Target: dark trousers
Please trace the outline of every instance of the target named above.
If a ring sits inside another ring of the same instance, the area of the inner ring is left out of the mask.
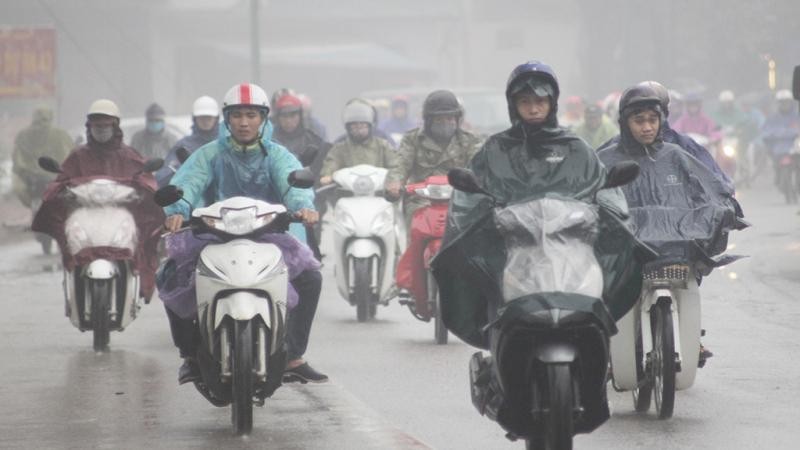
[[[286,339],[288,356],[289,360],[298,359],[303,356],[307,348],[312,325],[321,293],[322,274],[317,270],[303,272],[291,282],[299,297],[298,303],[288,314],[286,325]],[[181,357],[195,356],[201,340],[197,319],[182,319],[166,308],[174,344],[178,347]]]

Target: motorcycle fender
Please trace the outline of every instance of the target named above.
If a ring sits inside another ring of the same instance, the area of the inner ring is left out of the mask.
[[[373,239],[353,239],[348,245],[345,252],[346,257],[363,258],[369,258],[375,256],[381,256],[381,248]]]
[[[219,299],[216,303],[214,319],[214,330],[218,329],[224,318],[228,316],[235,320],[250,320],[255,317],[260,316],[268,328],[272,328],[270,309],[270,304],[266,298],[258,296],[253,293],[244,291],[236,291],[229,295]]]
[[[88,264],[83,271],[83,275],[89,279],[106,280],[113,278],[117,275],[117,267],[113,262],[103,259],[97,259]]]
[[[546,364],[561,363],[570,363],[575,361],[577,352],[575,346],[571,344],[562,342],[550,342],[537,346],[534,352],[535,357],[540,361]]]

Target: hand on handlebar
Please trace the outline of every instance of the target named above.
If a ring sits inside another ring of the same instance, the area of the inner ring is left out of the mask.
[[[172,215],[167,217],[164,225],[165,229],[170,232],[176,232],[182,227],[183,223],[183,216],[179,214]]]
[[[333,181],[332,177],[330,176],[324,176],[319,179],[320,185],[327,185],[332,183]]]
[[[315,225],[319,220],[319,213],[314,210],[304,208],[294,214],[294,216],[302,221],[306,225]]]
[[[393,181],[386,184],[385,187],[386,192],[391,196],[398,199],[401,195],[402,186],[400,182],[397,181]]]

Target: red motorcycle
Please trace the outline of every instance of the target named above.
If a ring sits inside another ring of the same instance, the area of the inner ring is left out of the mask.
[[[413,213],[411,224],[410,239],[406,250],[399,260],[396,272],[396,283],[398,288],[405,289],[410,293],[412,300],[401,301],[401,304],[406,304],[417,319],[427,322],[434,318],[436,344],[447,344],[448,332],[441,319],[438,289],[430,268],[430,262],[439,251],[445,230],[449,200],[452,194],[452,188],[449,184],[446,176],[431,176],[422,182],[405,186],[406,198],[421,197],[430,202]]]

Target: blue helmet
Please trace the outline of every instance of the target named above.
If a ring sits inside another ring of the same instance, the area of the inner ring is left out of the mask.
[[[550,66],[542,62],[536,60],[532,60],[516,66],[512,71],[508,79],[506,87],[506,96],[508,104],[509,114],[512,123],[517,123],[520,119],[518,115],[512,99],[513,95],[520,90],[527,81],[531,78],[536,78],[548,84],[552,90],[551,99],[551,117],[555,118],[557,113],[558,98],[560,94],[559,84],[554,71]]]

